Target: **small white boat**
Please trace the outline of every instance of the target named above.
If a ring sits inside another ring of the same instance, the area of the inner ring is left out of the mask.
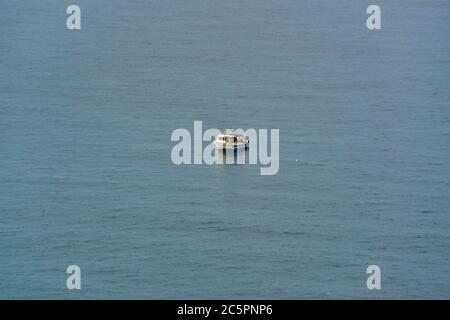
[[[239,149],[247,149],[249,144],[249,138],[242,134],[232,133],[225,132],[225,133],[218,135],[214,143],[217,149],[223,149],[227,150],[232,149],[234,150]]]

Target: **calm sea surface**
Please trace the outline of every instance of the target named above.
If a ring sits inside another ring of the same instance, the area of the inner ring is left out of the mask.
[[[127,298],[450,298],[450,3],[446,1],[376,1],[382,12],[382,30],[370,31],[366,27],[368,1],[269,0],[73,1],[81,7],[82,30],[66,30],[67,4],[60,1],[0,1],[0,298]],[[280,128],[280,170],[276,176],[260,176],[258,165],[232,166],[177,166],[172,163],[170,134],[179,127],[193,131],[194,120],[203,120],[203,128]],[[72,263],[82,267],[82,290],[66,290],[66,267]],[[382,291],[366,289],[366,268],[373,263],[382,269]]]

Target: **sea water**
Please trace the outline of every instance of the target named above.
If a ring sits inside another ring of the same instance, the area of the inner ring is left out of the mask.
[[[269,298],[450,298],[450,54],[448,1],[376,1],[381,9],[381,30],[369,30],[366,25],[368,1],[283,0],[171,1],[72,1],[81,8],[81,30],[66,29],[66,3],[54,0],[34,1],[0,1],[0,298],[63,299],[122,298],[126,299]],[[174,165],[171,160],[171,132],[178,128],[191,128],[197,119],[207,128],[276,128],[280,130],[279,173],[263,177],[255,165]],[[67,290],[65,270],[71,264],[81,268],[81,290]],[[376,264],[381,270],[381,290],[367,290],[367,266]]]

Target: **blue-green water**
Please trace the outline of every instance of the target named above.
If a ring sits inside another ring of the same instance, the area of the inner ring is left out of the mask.
[[[449,1],[376,1],[382,12],[382,30],[370,31],[366,27],[368,1],[271,1],[267,0],[187,1],[75,1],[81,8],[82,30],[66,30],[66,3],[59,1],[0,1],[0,298],[444,298],[450,298],[450,81]],[[193,130],[193,120],[202,120],[204,128],[280,128],[280,170],[276,176],[260,176],[258,166],[175,166],[171,161],[171,132],[178,127]],[[66,290],[66,267],[72,263],[82,267],[82,290]],[[372,263],[382,267],[382,290],[366,289],[366,267]]]

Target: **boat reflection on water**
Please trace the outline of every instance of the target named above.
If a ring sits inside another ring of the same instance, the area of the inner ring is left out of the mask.
[[[246,164],[246,159],[248,158],[247,153],[248,155],[248,150],[244,149],[216,149],[215,152],[215,160],[216,164]]]

